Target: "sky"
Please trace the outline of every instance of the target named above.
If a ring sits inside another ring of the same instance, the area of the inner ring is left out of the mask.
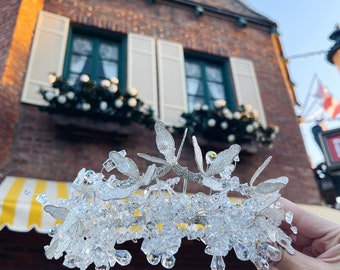
[[[328,38],[333,31],[338,23],[340,26],[340,0],[244,0],[251,8],[277,23],[284,55],[289,60],[288,68],[291,79],[295,84],[295,93],[298,101],[303,107],[305,119],[320,107],[320,103],[314,97],[316,90],[316,84],[314,78],[318,77],[321,82],[336,99],[340,102],[340,74],[336,66],[328,62],[326,58],[328,50],[333,46],[334,42]],[[307,153],[310,158],[312,168],[324,161],[324,156],[314,140],[311,132],[311,128],[315,123],[315,121],[307,121],[299,126],[304,140]],[[340,128],[340,115],[338,115],[337,120],[326,120],[327,131],[336,128]],[[326,119],[330,119],[326,113],[323,113]],[[301,109],[297,108],[297,112]]]

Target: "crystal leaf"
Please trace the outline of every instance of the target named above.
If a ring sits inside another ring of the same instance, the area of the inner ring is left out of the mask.
[[[63,220],[65,220],[67,215],[68,215],[69,211],[68,209],[64,207],[60,207],[52,205],[45,205],[44,207],[44,211],[48,213],[53,217],[56,219]]]
[[[141,153],[137,153],[138,156],[146,160],[160,164],[163,164],[168,165],[168,163],[164,160],[160,158],[148,155],[148,154]]]
[[[278,191],[284,187],[285,187],[288,182],[288,178],[286,177],[280,177],[276,179],[270,179],[260,183],[256,186],[255,185],[255,190],[257,193],[266,194],[272,193]]]
[[[175,143],[173,138],[169,131],[166,129],[164,123],[160,121],[156,121],[155,125],[156,137],[156,144],[158,149],[164,156],[167,162],[172,163],[176,160],[175,153]]]
[[[224,270],[225,268],[225,264],[224,260],[222,256],[213,256],[212,259],[210,266],[211,270]]]
[[[117,170],[121,172],[121,173],[130,177],[134,179],[138,179],[139,177],[139,171],[137,165],[130,159],[122,156],[120,152],[115,151],[111,151],[109,154],[109,156],[113,163],[117,166]]]
[[[197,140],[195,136],[192,136],[192,140],[194,149],[195,159],[197,166],[200,172],[204,172],[203,165],[203,160],[201,148],[199,146]]]
[[[211,190],[218,191],[222,191],[223,189],[223,184],[216,179],[217,178],[209,177],[204,177],[202,181],[202,185],[203,185],[211,189]]]
[[[141,180],[144,186],[145,185],[149,185],[155,173],[156,169],[156,165],[154,164],[150,165],[152,166],[148,166],[147,171],[142,175]]]
[[[223,171],[226,167],[232,163],[234,159],[239,153],[241,149],[240,146],[235,144],[235,145],[230,146],[230,148],[223,151],[218,154],[216,159],[210,166],[207,171],[207,175],[212,176],[218,174]]]
[[[187,133],[187,129],[185,129],[181,143],[179,148],[178,151],[176,159],[178,161],[180,158],[183,147],[186,137]]]
[[[271,160],[272,158],[273,157],[268,157],[264,162],[256,171],[252,177],[250,181],[250,186],[253,186],[254,183],[257,178],[267,166]]]

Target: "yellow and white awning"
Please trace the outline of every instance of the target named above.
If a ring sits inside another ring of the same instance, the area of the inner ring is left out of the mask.
[[[69,198],[71,182],[61,182],[37,179],[8,176],[0,183],[0,230],[6,226],[11,230],[19,232],[29,232],[32,228],[41,233],[47,233],[49,229],[55,226],[56,220],[51,216],[43,211],[43,206],[35,200],[38,195],[45,192],[50,202],[54,203],[59,198]]]

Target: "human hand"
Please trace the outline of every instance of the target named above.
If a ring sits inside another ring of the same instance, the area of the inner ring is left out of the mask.
[[[284,251],[281,260],[272,264],[271,270],[320,270],[340,270],[340,224],[338,224],[318,216],[306,210],[301,208],[288,200],[281,198],[280,201],[283,205],[283,208],[287,211],[289,210],[293,212],[294,216],[293,224],[298,228],[298,233],[294,242],[293,240],[293,246],[296,250],[296,254],[291,255]]]

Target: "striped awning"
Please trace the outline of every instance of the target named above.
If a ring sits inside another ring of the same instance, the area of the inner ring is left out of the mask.
[[[43,233],[47,233],[50,228],[54,227],[57,221],[47,213],[44,212],[41,204],[36,201],[37,194],[38,195],[45,192],[49,201],[54,203],[59,198],[69,198],[71,183],[18,177],[8,176],[0,183],[0,230],[6,226],[11,230],[19,232],[27,232],[34,228],[38,232]]]

